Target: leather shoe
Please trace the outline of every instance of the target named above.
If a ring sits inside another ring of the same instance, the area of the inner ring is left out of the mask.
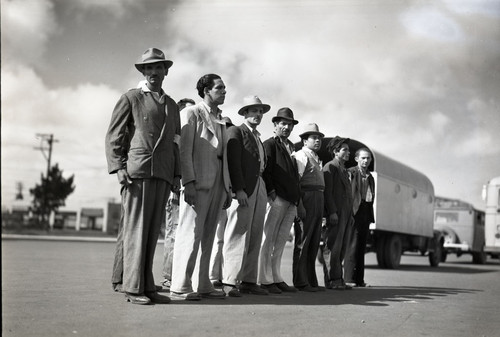
[[[317,292],[318,290],[318,288],[310,286],[311,285],[305,285],[307,286],[297,287],[299,291],[308,292]]]
[[[115,292],[117,292],[124,293],[123,288],[121,283],[114,283],[113,282],[112,287]]]
[[[223,290],[227,295],[229,297],[242,297],[242,296],[239,290],[234,286],[229,285],[225,285],[223,286]]]
[[[169,297],[162,295],[161,295],[156,292],[147,292],[146,295],[151,301],[151,302],[159,304],[167,304],[171,302],[171,300]]]
[[[127,302],[131,302],[132,304],[147,305],[151,303],[151,300],[147,297],[144,295],[129,293],[125,293],[125,297]]]
[[[211,281],[212,285],[216,288],[220,288],[224,285],[223,284],[220,280],[215,280]]]
[[[269,293],[267,290],[262,288],[256,284],[252,283],[242,283],[239,288],[240,293],[244,293],[258,295],[268,295]]]
[[[204,293],[199,293],[199,294],[202,298],[213,299],[225,299],[226,295],[227,294],[223,291],[217,289],[210,292]]]
[[[283,292],[296,292],[298,291],[295,287],[289,286],[287,283],[283,282],[279,282],[281,283],[276,283],[277,288],[281,290]]]
[[[201,300],[201,296],[197,293],[196,292],[180,293],[174,292],[170,292],[170,298],[172,299],[190,301],[197,301]]]
[[[261,288],[262,288],[268,291],[269,293],[274,294],[281,294],[282,292],[279,288],[275,283],[271,283],[273,284],[261,284]]]

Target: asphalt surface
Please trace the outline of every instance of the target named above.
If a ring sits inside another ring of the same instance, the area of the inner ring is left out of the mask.
[[[39,237],[28,239],[2,236],[2,336],[234,336],[463,336],[500,336],[500,261],[489,259],[486,265],[473,265],[471,256],[449,256],[447,262],[434,269],[429,266],[427,257],[416,255],[404,255],[400,270],[382,270],[377,267],[375,254],[366,254],[367,263],[366,280],[371,287],[342,291],[328,290],[324,292],[271,295],[267,296],[245,295],[241,298],[231,298],[194,302],[174,301],[170,304],[142,306],[127,303],[122,295],[111,290],[110,278],[114,247],[113,240],[43,239]],[[283,258],[282,271],[286,281],[291,285],[291,266],[292,246],[288,243]],[[161,279],[161,259],[163,247],[159,244],[156,251],[155,274],[158,283]],[[317,268],[318,278],[322,279],[322,270],[318,263]]]

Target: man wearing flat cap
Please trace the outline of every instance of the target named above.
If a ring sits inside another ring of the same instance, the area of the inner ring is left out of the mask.
[[[324,239],[323,252],[325,285],[328,289],[341,290],[347,290],[353,288],[347,284],[344,279],[342,265],[349,240],[349,236],[352,231],[354,222],[353,215],[353,202],[352,189],[348,173],[344,165],[349,159],[350,154],[348,145],[349,139],[337,136],[332,138],[327,146],[327,150],[334,158],[325,165],[323,169],[325,182],[325,191],[326,229],[324,235]]]
[[[262,103],[258,96],[251,96],[244,99],[243,107],[237,112],[244,117],[244,123],[240,126],[234,126],[228,129],[228,163],[232,189],[235,193],[235,197],[228,212],[228,220],[225,231],[223,250],[223,282],[225,292],[230,296],[237,297],[241,296],[240,292],[266,296],[269,292],[257,285],[258,269],[258,260],[261,243],[267,196],[265,184],[262,177],[265,167],[266,156],[257,127],[261,122],[263,115],[270,110],[270,106]],[[237,286],[238,282],[242,282],[238,290]]]
[[[303,143],[303,148],[293,154],[297,164],[298,173],[300,177],[300,186],[302,194],[299,206],[299,216],[301,221],[295,223],[294,228],[295,236],[293,260],[293,285],[301,291],[314,292],[321,290],[319,287],[315,268],[316,258],[320,243],[324,201],[324,181],[322,169],[322,164],[316,152],[320,150],[324,134],[320,132],[317,124],[312,123],[307,125],[300,137]]]
[[[139,88],[131,89],[120,97],[114,109],[106,136],[105,147],[109,174],[116,174],[121,187],[122,205],[122,229],[120,230],[118,243],[123,246],[123,282],[122,287],[126,300],[134,304],[169,303],[170,299],[157,293],[153,275],[153,259],[161,225],[165,216],[165,206],[171,190],[179,188],[180,174],[178,141],[180,136],[180,121],[178,108],[174,100],[164,93],[162,86],[163,81],[173,63],[167,59],[161,50],[149,47],[134,66],[144,75],[146,80]]]
[[[264,142],[267,161],[263,176],[267,188],[268,202],[262,244],[259,259],[259,282],[262,288],[266,289],[271,293],[294,292],[298,290],[286,284],[281,274],[281,260],[285,245],[289,237],[292,224],[297,214],[297,206],[300,196],[299,177],[295,161],[291,156],[294,150],[294,144],[288,139],[294,127],[299,122],[294,117],[292,110],[288,106],[278,110],[277,115],[272,118],[275,135]]]

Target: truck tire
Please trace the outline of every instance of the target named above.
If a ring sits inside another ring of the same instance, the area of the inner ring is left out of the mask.
[[[400,236],[396,234],[393,234],[386,239],[384,253],[385,265],[387,269],[398,269],[400,265],[401,257],[403,249],[402,245],[402,241]]]
[[[441,241],[433,239],[434,243],[434,251],[430,251],[429,254],[429,262],[432,267],[437,267],[441,261],[443,252],[443,246]]]
[[[385,251],[385,247],[386,235],[379,234],[376,238],[375,245],[376,243],[376,254],[378,266],[383,269],[387,268],[386,267],[384,249]]]

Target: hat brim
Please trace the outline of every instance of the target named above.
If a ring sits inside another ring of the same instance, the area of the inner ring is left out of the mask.
[[[305,132],[299,135],[300,138],[304,138],[305,136],[314,135],[318,135],[323,138],[325,135],[323,133],[314,131],[309,131],[311,132]]]
[[[263,113],[267,113],[270,109],[270,105],[266,104],[252,104],[243,107],[239,109],[238,113],[239,115],[243,115],[243,112],[248,109],[254,107],[263,107],[264,111]]]
[[[295,125],[299,123],[298,121],[291,118],[284,117],[278,116],[276,116],[272,118],[272,122],[274,123],[275,122],[284,119],[282,120],[287,120],[292,122]]]
[[[136,63],[135,66],[138,71],[142,73],[144,65],[148,64],[159,63],[164,63],[166,69],[168,69],[173,65],[173,61],[167,60],[152,60],[144,62]]]

